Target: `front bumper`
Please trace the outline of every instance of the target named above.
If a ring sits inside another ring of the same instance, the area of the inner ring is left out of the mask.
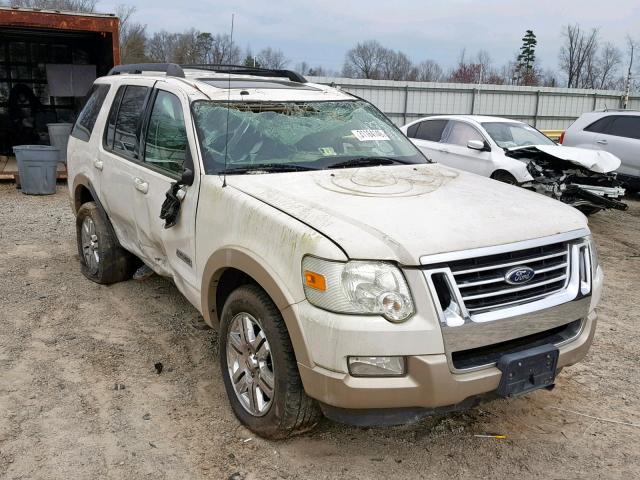
[[[344,373],[334,372],[318,366],[312,368],[299,364],[300,374],[307,394],[325,404],[343,409],[391,409],[420,407],[430,409],[460,404],[472,397],[495,391],[500,383],[501,372],[494,366],[463,373],[455,373],[451,371],[449,361],[446,354],[416,355],[407,357],[407,376],[398,378],[356,378]],[[586,354],[592,342],[597,322],[596,312],[592,311],[587,317],[582,319],[582,328],[579,334],[571,341],[559,346],[558,368],[571,365],[581,360]]]

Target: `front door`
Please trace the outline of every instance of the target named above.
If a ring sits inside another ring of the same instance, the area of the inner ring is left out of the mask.
[[[170,91],[170,87],[159,81],[150,99],[149,110],[145,123],[140,162],[135,165],[136,172],[133,179],[136,198],[134,204],[134,211],[139,243],[144,261],[159,273],[174,277],[180,289],[182,281],[188,282],[190,289],[199,288],[195,272],[195,219],[199,186],[198,164],[190,167],[195,169],[194,181],[192,185],[183,187],[185,195],[181,203],[177,224],[169,228],[165,228],[165,221],[160,218],[161,208],[172,185],[181,178],[187,157],[190,151],[187,124],[185,120],[190,118],[187,99],[178,91]]]
[[[485,176],[490,176],[492,172],[491,157],[491,152],[472,149],[467,146],[469,140],[478,140],[487,143],[483,136],[476,128],[469,124],[458,120],[450,122],[445,134],[446,138],[443,141],[443,147],[446,152],[442,159],[442,163],[455,168]]]

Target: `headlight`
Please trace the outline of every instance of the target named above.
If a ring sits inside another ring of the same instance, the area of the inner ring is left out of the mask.
[[[400,322],[408,319],[414,312],[414,307],[410,292],[403,275],[399,269],[390,263],[361,261],[340,262],[326,260],[310,256],[303,258],[302,266],[304,290],[308,301],[317,307],[334,312],[350,314],[381,315],[391,322]]]

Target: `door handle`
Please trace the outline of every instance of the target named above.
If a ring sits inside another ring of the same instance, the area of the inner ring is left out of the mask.
[[[442,148],[442,149],[439,150],[440,152],[445,153],[449,153],[451,152],[447,149]]]
[[[597,140],[596,143],[602,145],[607,145],[608,143],[606,139],[600,139],[602,140]]]
[[[148,186],[149,188],[148,182],[144,182],[141,178],[135,177],[134,180],[135,188],[142,193],[145,194],[148,192]]]
[[[103,161],[95,159],[94,158],[93,163],[94,166],[97,170],[102,171],[103,169]]]

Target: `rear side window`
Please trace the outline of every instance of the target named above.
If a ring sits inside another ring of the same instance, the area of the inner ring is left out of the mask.
[[[407,136],[410,138],[415,138],[417,130],[420,124],[421,123],[417,123],[407,128]]]
[[[140,142],[141,119],[150,87],[129,85],[120,89],[126,88],[123,93],[119,102],[114,101],[109,117],[105,142],[105,146],[110,149],[115,153],[131,159],[138,159],[139,154],[138,150]]]
[[[86,102],[79,115],[73,127],[71,135],[83,141],[89,141],[92,132],[96,122],[99,113],[110,88],[110,85],[102,84],[94,84],[87,97]]]
[[[443,132],[449,120],[440,119],[438,120],[427,120],[420,123],[416,132],[414,138],[435,142],[441,142]]]
[[[640,139],[640,116],[614,116],[607,129],[607,133],[611,135],[635,139]]]
[[[609,116],[600,119],[591,124],[583,130],[586,131],[596,133],[606,133],[607,127],[612,122],[613,117]]]

